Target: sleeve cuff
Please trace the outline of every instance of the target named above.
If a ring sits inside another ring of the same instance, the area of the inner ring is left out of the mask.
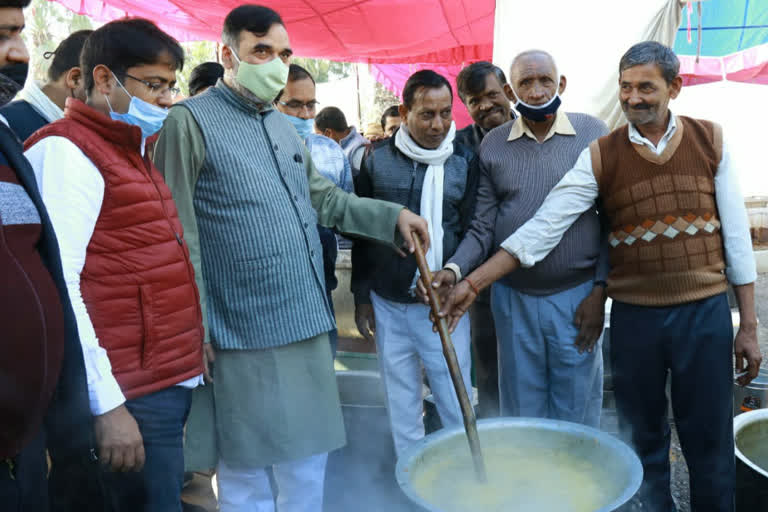
[[[518,259],[523,268],[531,268],[536,262],[532,256],[526,252],[525,248],[519,239],[516,234],[511,234],[501,245],[500,247]]]
[[[447,263],[444,267],[444,269],[447,269],[453,271],[456,277],[456,281],[455,282],[457,283],[462,280],[462,274],[460,269],[458,265],[454,263]]]
[[[354,291],[353,293],[354,297],[355,305],[362,304],[371,304],[370,294],[370,290],[366,290],[364,291]]]
[[[125,402],[125,398],[116,380],[111,376],[89,383],[89,394],[91,411],[93,415],[102,415],[120,406]]]
[[[730,284],[734,286],[739,286],[749,284],[755,282],[757,278],[756,266],[753,258],[747,264],[743,264],[738,267],[730,267],[726,269],[726,275]]]

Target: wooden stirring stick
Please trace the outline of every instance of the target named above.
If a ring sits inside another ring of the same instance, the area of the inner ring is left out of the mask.
[[[427,290],[431,308],[434,318],[438,319],[437,324],[438,331],[442,342],[443,352],[462,412],[466,434],[473,459],[476,476],[481,483],[487,483],[487,477],[478,434],[475,414],[464,383],[454,346],[452,342],[445,318],[437,317],[441,307],[439,296],[432,286],[432,274],[427,263],[420,238],[414,231],[413,235],[415,250],[415,255],[422,283]]]

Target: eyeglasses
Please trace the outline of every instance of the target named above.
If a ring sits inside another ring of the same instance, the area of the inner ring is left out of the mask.
[[[315,100],[310,101],[306,103],[296,100],[292,100],[288,102],[278,101],[279,104],[294,110],[300,110],[306,107],[310,111],[314,111],[320,103]]]
[[[159,82],[155,83],[140,79],[130,75],[126,74],[125,76],[134,80],[140,82],[146,86],[151,92],[153,94],[157,96],[161,96],[169,94],[171,98],[175,98],[179,93],[181,89],[174,87],[167,87],[162,83]]]

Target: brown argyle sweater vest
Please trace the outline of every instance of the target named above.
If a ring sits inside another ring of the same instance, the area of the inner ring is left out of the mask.
[[[590,148],[594,171],[606,217],[610,223],[611,269],[607,282],[607,294],[614,299],[626,303],[645,306],[666,306],[696,301],[724,292],[726,288],[724,253],[715,195],[714,179],[722,154],[722,137],[720,127],[714,123],[678,116],[676,130],[662,154],[657,155],[645,146],[634,144],[629,140],[627,125],[592,143]]]

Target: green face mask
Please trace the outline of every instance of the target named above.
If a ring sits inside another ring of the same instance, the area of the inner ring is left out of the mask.
[[[289,71],[289,67],[278,57],[266,63],[260,64],[253,64],[246,62],[242,62],[233,50],[232,54],[239,64],[239,66],[236,76],[237,82],[247,89],[258,98],[266,103],[271,103],[281,90],[285,88],[287,81]]]

